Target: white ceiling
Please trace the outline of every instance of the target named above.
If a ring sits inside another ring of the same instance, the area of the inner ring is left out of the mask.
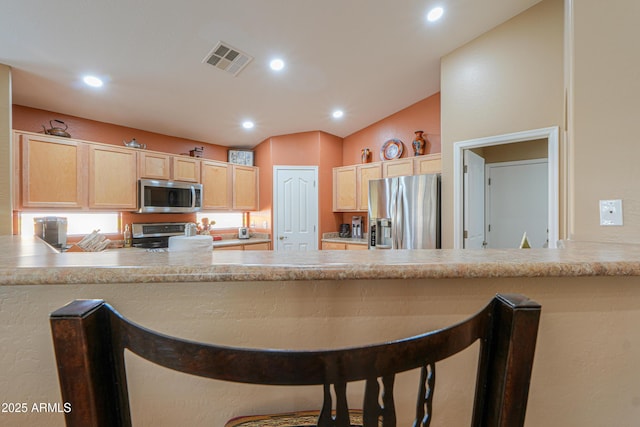
[[[344,137],[439,91],[440,81],[440,57],[530,7],[540,0],[183,0],[10,0],[2,2],[0,17],[0,62],[12,67],[13,103],[224,146],[251,147],[271,136],[318,129]],[[221,40],[255,58],[237,77],[202,62],[217,42]],[[98,90],[82,86],[81,77],[88,72],[105,78],[106,85]],[[430,25],[424,16],[434,5],[444,5],[446,15],[438,22]],[[271,71],[267,63],[276,55],[286,61],[286,68],[278,74]],[[334,108],[342,108],[346,115],[338,122],[330,116]],[[254,120],[256,127],[248,132],[240,124],[245,119]]]

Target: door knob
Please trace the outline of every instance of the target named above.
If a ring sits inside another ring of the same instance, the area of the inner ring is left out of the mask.
[[[279,236],[279,240],[283,240],[287,238],[286,236]]]

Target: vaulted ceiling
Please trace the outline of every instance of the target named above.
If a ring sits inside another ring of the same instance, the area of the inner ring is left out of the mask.
[[[0,18],[0,62],[12,67],[13,103],[200,141],[235,147],[251,147],[271,136],[319,129],[343,137],[439,91],[441,57],[538,2],[540,0],[268,0],[134,0],[12,0],[3,3]],[[253,58],[236,76],[202,61],[220,41]],[[81,78],[90,73],[105,80],[100,89],[84,86]],[[426,13],[437,5],[444,7],[444,16],[434,24],[427,21]],[[268,62],[277,57],[286,63],[280,72],[271,71]],[[335,120],[331,115],[336,108],[344,111],[344,117]],[[242,123],[248,120],[255,122],[253,129],[244,129]]]

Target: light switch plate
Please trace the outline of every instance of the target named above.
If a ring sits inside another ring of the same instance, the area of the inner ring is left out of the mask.
[[[600,200],[600,225],[605,226],[623,226],[622,204],[622,200]]]

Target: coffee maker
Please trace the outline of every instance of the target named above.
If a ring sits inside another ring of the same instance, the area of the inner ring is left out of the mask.
[[[364,225],[363,218],[362,216],[354,216],[352,217],[352,221],[351,234],[352,238],[363,238],[363,229]]]

